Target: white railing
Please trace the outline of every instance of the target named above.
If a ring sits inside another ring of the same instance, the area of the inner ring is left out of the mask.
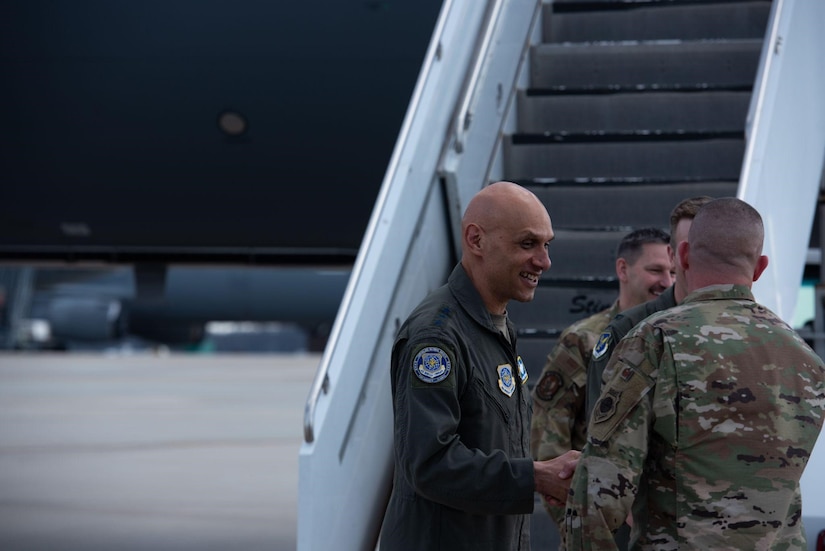
[[[451,222],[455,211],[463,209],[459,198],[472,193],[460,189],[467,184],[477,190],[486,183],[481,177],[456,183],[455,204],[444,189],[439,170],[443,153],[456,140],[454,120],[468,93],[473,95],[466,105],[476,105],[489,95],[483,82],[491,73],[486,64],[480,71],[479,86],[470,86],[471,68],[478,57],[499,59],[514,49],[505,47],[518,42],[521,53],[539,6],[538,0],[505,0],[501,12],[493,8],[500,1],[445,0],[438,22],[341,306],[305,408],[304,439],[299,456],[298,550],[374,549],[390,489],[392,473],[392,413],[389,374],[391,345],[399,325],[427,292],[444,283],[457,258]],[[512,89],[519,62],[517,53],[498,65],[510,77],[495,75],[499,83]],[[486,126],[475,121],[465,129],[464,139],[475,148],[474,130]],[[484,162],[485,169],[497,138],[494,131]],[[491,113],[500,128],[505,110]],[[485,53],[480,46],[486,39],[496,44]]]
[[[769,267],[753,287],[756,298],[790,323],[793,318],[808,251],[809,238],[814,217],[825,155],[825,43],[825,2],[805,0],[774,0],[748,117],[746,132],[747,145],[743,163],[738,196],[758,209],[763,217],[766,231],[764,253],[769,256]]]

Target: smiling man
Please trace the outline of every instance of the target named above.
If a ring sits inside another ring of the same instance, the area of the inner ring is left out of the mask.
[[[569,550],[616,550],[613,532],[633,513],[629,549],[650,550],[679,549],[712,550],[748,549],[801,550],[806,548],[799,481],[820,431],[825,411],[825,364],[786,322],[755,301],[751,288],[769,263],[762,253],[764,228],[761,216],[751,205],[732,196],[708,201],[696,214],[685,241],[679,241],[676,253],[687,294],[678,306],[647,316],[620,341],[605,370],[605,382],[590,419],[587,442],[567,502],[567,542]]]
[[[578,451],[550,462],[533,462],[529,449],[531,402],[526,383],[528,374],[516,350],[516,333],[506,314],[509,300],[531,301],[542,273],[551,267],[547,249],[554,236],[550,218],[542,202],[531,192],[512,182],[499,182],[483,188],[469,203],[462,221],[462,258],[443,287],[433,291],[411,314],[399,331],[392,351],[391,368],[394,421],[394,477],[392,493],[383,523],[380,548],[395,551],[434,549],[491,551],[530,550],[530,521],[535,491],[565,501]]]
[[[656,298],[673,284],[673,263],[669,251],[670,235],[657,228],[642,228],[626,235],[617,246],[615,269],[619,284],[619,295],[611,307],[575,323],[563,331],[556,345],[548,356],[538,383],[533,389],[534,411],[531,430],[531,451],[534,459],[543,460],[558,457],[570,450],[582,450],[586,437],[586,397],[587,369],[597,339],[613,317],[622,311]],[[564,533],[564,507],[551,505],[544,501],[545,507],[559,526],[560,533]]]

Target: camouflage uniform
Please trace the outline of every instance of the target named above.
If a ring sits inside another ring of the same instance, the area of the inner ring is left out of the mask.
[[[820,430],[825,406],[825,365],[794,331],[770,311],[756,303],[746,286],[714,285],[691,293],[680,306],[655,314],[638,325],[618,346],[608,367],[614,374],[603,389],[588,428],[588,441],[573,479],[566,517],[568,549],[614,549],[613,531],[633,509],[632,548],[650,550],[693,549],[805,549],[799,481]]]
[[[605,369],[615,347],[622,338],[640,322],[651,314],[676,306],[674,285],[672,285],[658,297],[623,311],[611,320],[599,337],[594,349],[587,369],[586,400],[586,420],[589,421],[594,406],[600,395]]]
[[[539,380],[533,390],[533,416],[531,424],[531,452],[534,459],[543,460],[555,458],[572,449],[581,450],[585,443],[586,433],[584,388],[587,380],[587,368],[593,348],[600,333],[619,311],[617,300],[611,307],[573,324],[563,331],[558,342],[548,357]],[[562,534],[564,529],[564,507],[549,506],[542,498],[545,507],[560,527]]]

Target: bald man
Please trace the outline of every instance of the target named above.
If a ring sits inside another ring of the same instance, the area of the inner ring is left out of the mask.
[[[686,240],[677,245],[687,293],[680,305],[647,317],[619,343],[605,371],[611,373],[593,410],[588,429],[588,440],[572,483],[566,519],[568,549],[616,549],[612,533],[632,511],[631,549],[805,549],[799,481],[822,425],[825,402],[825,365],[790,327],[769,310],[755,302],[750,288],[766,267],[769,259],[762,255],[763,227],[759,212],[737,198],[720,198],[706,203],[697,213]]]
[[[462,221],[462,257],[444,286],[434,291],[414,310],[399,331],[392,350],[391,369],[394,421],[394,482],[380,537],[380,549],[391,551],[436,549],[489,551],[530,550],[530,517],[534,503],[534,492],[565,500],[578,451],[552,461],[534,462],[530,455],[529,437],[531,409],[526,370],[517,352],[514,328],[506,316],[509,300],[531,301],[542,273],[550,267],[548,247],[554,236],[550,218],[539,198],[524,188],[511,182],[497,182],[482,189],[469,203]]]

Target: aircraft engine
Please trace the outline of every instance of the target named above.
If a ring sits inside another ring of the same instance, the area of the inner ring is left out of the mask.
[[[125,320],[121,303],[116,299],[92,297],[60,297],[52,301],[48,309],[48,320],[51,327],[52,337],[59,340],[84,340],[88,341],[116,339],[124,335],[125,329]]]

